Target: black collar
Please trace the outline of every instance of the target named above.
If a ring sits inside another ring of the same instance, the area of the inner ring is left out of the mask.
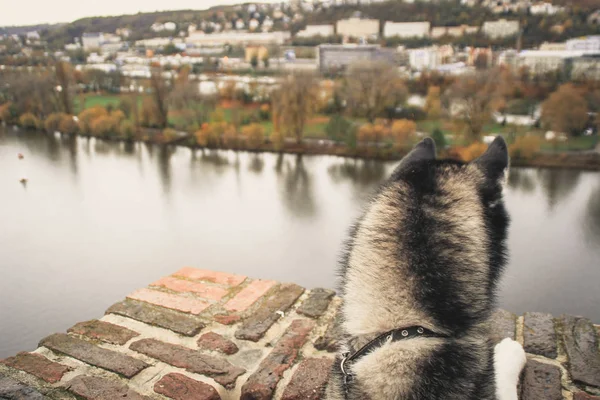
[[[420,326],[411,327],[396,329],[386,332],[378,336],[369,342],[352,354],[348,353],[344,353],[340,365],[340,369],[344,376],[344,385],[346,392],[348,389],[347,384],[351,382],[353,377],[348,370],[351,363],[370,352],[388,342],[392,342],[419,337],[446,337],[445,335],[439,334]]]

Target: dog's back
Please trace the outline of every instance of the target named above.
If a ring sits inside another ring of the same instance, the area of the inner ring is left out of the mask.
[[[342,265],[343,329],[345,335],[342,351],[336,362],[327,393],[328,399],[494,399],[493,349],[487,334],[488,321],[494,306],[496,285],[505,262],[505,242],[508,220],[502,199],[502,189],[508,166],[507,144],[499,137],[481,158],[469,164],[435,159],[435,147],[431,139],[424,140],[405,158],[370,203],[365,212],[352,230]]]

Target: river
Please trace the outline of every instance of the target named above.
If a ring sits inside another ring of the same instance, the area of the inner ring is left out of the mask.
[[[76,322],[101,316],[105,309],[132,291],[187,265],[297,283],[306,287],[336,287],[336,262],[346,231],[374,189],[391,171],[396,163],[346,159],[332,156],[306,156],[204,151],[139,144],[110,143],[82,137],[74,140],[8,129],[0,132],[0,358],[35,347],[38,340],[51,333],[65,330]],[[514,312],[539,311],[584,315],[600,323],[600,173],[569,170],[513,168],[505,198],[512,218],[509,240],[510,263],[502,283],[499,305]],[[23,176],[29,179],[24,186],[19,181]]]

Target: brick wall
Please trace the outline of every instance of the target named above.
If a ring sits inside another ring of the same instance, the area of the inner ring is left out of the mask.
[[[320,399],[336,348],[337,317],[340,301],[330,289],[306,290],[296,285],[190,268],[184,268],[131,294],[124,300],[111,306],[102,318],[79,323],[69,329],[67,333],[57,333],[41,340],[38,349],[30,353],[23,352],[0,362],[0,399],[177,399]],[[600,379],[600,357],[597,327],[584,318],[565,316],[556,319],[547,314],[529,313],[519,317],[501,310],[496,313],[494,321],[495,340],[510,336],[522,342],[529,355],[521,386],[521,399],[600,399]]]

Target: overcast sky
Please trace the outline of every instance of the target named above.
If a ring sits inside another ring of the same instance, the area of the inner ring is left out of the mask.
[[[42,23],[70,22],[83,17],[117,15],[168,10],[191,9],[205,9],[216,5],[235,4],[249,2],[251,0],[0,0],[0,26],[27,25]],[[270,3],[281,2],[281,0],[262,0],[259,2]]]

